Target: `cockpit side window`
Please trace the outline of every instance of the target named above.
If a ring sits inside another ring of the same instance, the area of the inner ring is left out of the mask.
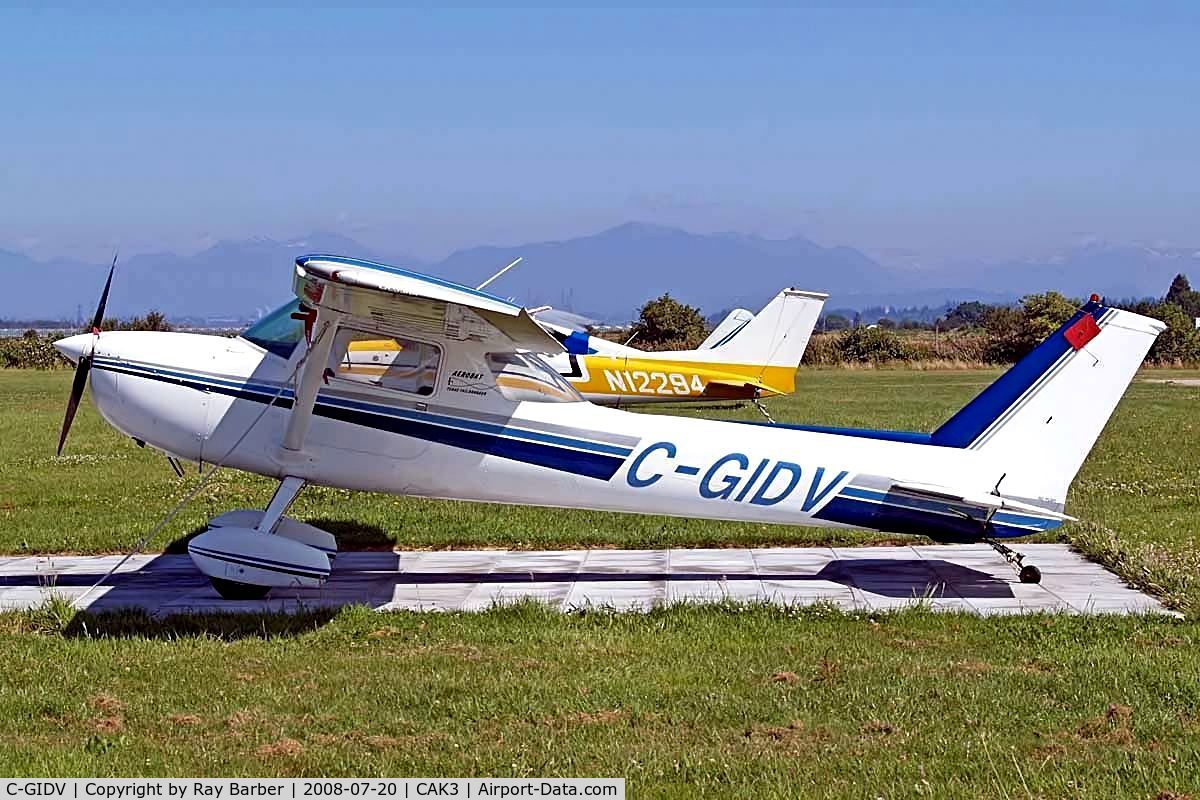
[[[573,386],[536,355],[508,352],[494,352],[487,355],[486,359],[497,388],[506,399],[514,401],[553,402],[580,402],[584,399]]]
[[[299,299],[295,299],[267,315],[241,333],[242,338],[286,360],[290,357],[304,334],[304,323],[291,315],[299,311]]]
[[[352,329],[344,329],[338,333],[342,339],[337,345],[346,347],[333,370],[334,377],[428,397],[435,391],[442,353],[439,347],[430,343]]]

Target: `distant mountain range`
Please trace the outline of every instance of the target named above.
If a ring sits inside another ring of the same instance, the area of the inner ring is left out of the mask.
[[[738,233],[696,234],[673,228],[632,222],[590,236],[511,247],[476,247],[455,252],[438,263],[423,263],[402,254],[376,252],[340,234],[316,233],[287,242],[263,238],[222,242],[194,255],[142,254],[120,261],[109,307],[113,314],[127,317],[155,307],[173,318],[251,318],[280,303],[291,294],[291,259],[304,253],[327,252],[384,261],[475,285],[520,255],[524,262],[488,288],[529,306],[549,304],[604,320],[629,320],[642,303],[665,292],[710,313],[740,305],[756,310],[779,289],[788,285],[831,293],[830,307],[933,306],[965,300],[1004,301],[1030,292],[1056,289],[1077,297],[1096,292],[1112,297],[1161,296],[1178,271],[1200,280],[1200,251],[1158,250],[1129,245],[1087,245],[1046,260],[1002,263],[965,262],[930,271],[885,265],[850,247],[824,247],[800,236],[775,240]],[[64,260],[38,261],[19,253],[0,250],[0,269],[7,290],[0,294],[0,318],[74,317],[78,306],[88,315],[99,294],[106,266]]]

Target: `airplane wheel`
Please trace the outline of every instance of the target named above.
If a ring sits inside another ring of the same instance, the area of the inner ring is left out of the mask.
[[[1035,565],[1025,565],[1020,569],[1019,576],[1020,582],[1028,584],[1039,584],[1042,576],[1040,571]]]
[[[214,588],[223,599],[232,600],[259,600],[265,598],[272,588],[268,586],[260,586],[242,583],[220,578],[211,577],[210,580]]]

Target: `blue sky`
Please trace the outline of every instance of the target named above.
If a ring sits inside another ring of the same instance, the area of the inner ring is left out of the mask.
[[[0,93],[6,118],[0,129],[0,245],[47,255],[98,256],[119,242],[124,252],[195,249],[215,239],[334,230],[384,249],[432,259],[458,246],[565,238],[636,218],[700,231],[735,230],[778,236],[801,233],[826,244],[851,244],[887,258],[1004,257],[1051,250],[1088,237],[1200,247],[1200,5],[1057,4],[1052,14],[1032,5],[927,6],[914,10],[391,10],[0,10]]]

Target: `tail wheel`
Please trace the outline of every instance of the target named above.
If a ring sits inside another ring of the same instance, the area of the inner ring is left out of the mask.
[[[1032,584],[1039,584],[1041,580],[1042,576],[1039,568],[1033,565],[1023,565],[1019,572],[1019,579],[1021,583]]]
[[[223,598],[229,600],[260,600],[266,597],[272,587],[252,585],[215,577],[209,578],[217,593]]]

